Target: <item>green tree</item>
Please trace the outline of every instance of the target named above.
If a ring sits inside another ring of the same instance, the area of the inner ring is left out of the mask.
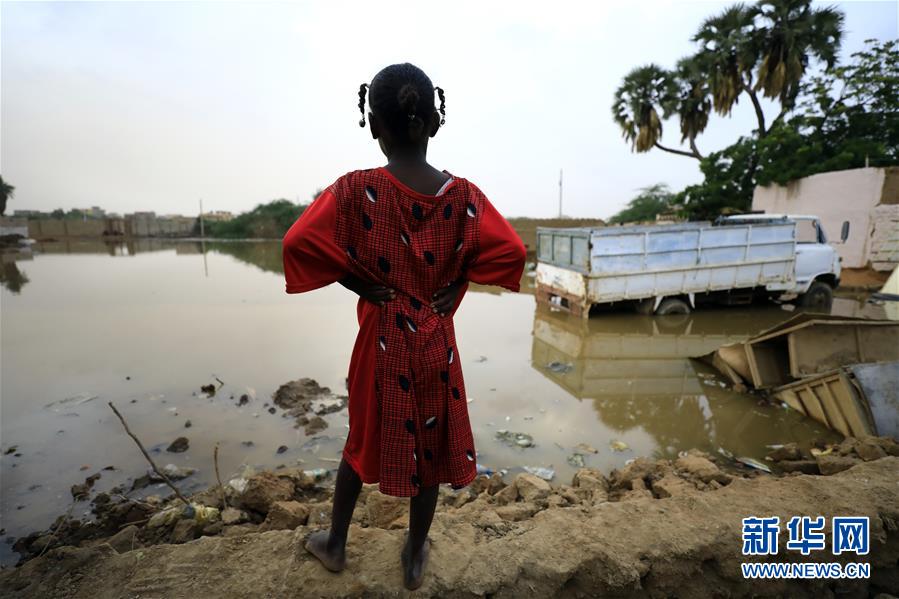
[[[280,199],[257,205],[253,210],[241,214],[229,221],[219,222],[215,221],[206,223],[207,235],[211,237],[228,238],[281,238],[305,209],[307,205],[298,205],[286,199]]]
[[[793,106],[803,78],[812,60],[818,60],[828,68],[834,65],[841,40],[843,15],[834,8],[811,8],[811,0],[764,0],[752,5],[738,3],[705,20],[691,39],[699,45],[694,55],[680,60],[673,72],[654,64],[635,68],[626,76],[615,94],[612,110],[614,119],[635,152],[646,152],[654,148],[698,159],[703,157],[696,145],[696,137],[703,132],[707,124],[710,107],[723,116],[729,116],[742,95],[748,96],[757,117],[757,137],[764,137],[768,131],[767,121],[758,96],[759,92],[778,101],[781,110],[772,122],[778,122]],[[682,143],[689,142],[690,152],[662,145],[662,121],[676,114],[680,118]]]
[[[671,209],[674,196],[667,184],[658,183],[640,189],[638,195],[631,199],[625,208],[610,218],[608,222],[613,224],[636,223],[650,221],[654,221],[657,215],[667,212]]]
[[[8,200],[13,198],[14,196],[15,187],[5,182],[0,175],[0,216],[4,216],[7,203]]]

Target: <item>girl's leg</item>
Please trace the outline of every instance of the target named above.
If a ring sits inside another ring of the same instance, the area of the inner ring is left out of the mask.
[[[335,487],[330,531],[319,531],[309,536],[306,545],[306,549],[320,560],[326,568],[332,571],[341,571],[345,566],[345,548],[348,530],[361,487],[362,481],[346,460],[342,459],[339,466]]]
[[[408,590],[415,590],[422,584],[429,551],[429,544],[427,537],[433,518],[437,503],[439,487],[435,486],[421,488],[418,495],[410,499],[410,523],[407,541],[402,553],[402,559],[404,570],[404,584]]]

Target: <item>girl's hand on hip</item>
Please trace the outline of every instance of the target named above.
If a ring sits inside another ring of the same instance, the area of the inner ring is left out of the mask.
[[[465,281],[461,278],[438,290],[432,297],[431,307],[433,312],[445,317],[455,304],[461,289]]]
[[[387,287],[379,283],[375,283],[358,277],[352,274],[349,274],[339,281],[343,286],[357,294],[364,299],[371,302],[383,306],[386,302],[395,298],[395,290]]]

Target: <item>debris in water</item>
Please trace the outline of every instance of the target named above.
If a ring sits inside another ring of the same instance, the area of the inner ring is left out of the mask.
[[[585,443],[579,443],[576,447],[576,449],[583,451],[587,453],[591,453],[595,454],[599,452],[599,450]]]
[[[535,446],[534,445],[533,436],[523,433],[511,432],[504,429],[496,431],[495,438],[507,444],[524,448]]]
[[[209,384],[201,386],[201,392],[208,394],[206,395],[210,397],[211,397],[215,395],[216,389],[214,385],[212,384]]]
[[[527,472],[536,476],[544,480],[549,481],[553,479],[555,475],[555,471],[551,468],[541,467],[524,466],[523,469]]]
[[[4,453],[4,455],[7,455],[15,453],[17,451],[17,447],[18,446],[14,445],[8,448]]]
[[[66,398],[62,400],[46,404],[43,408],[50,408],[54,406],[67,407],[78,406],[98,398],[100,396],[86,392],[82,392]]]
[[[472,403],[474,400],[474,398],[470,396],[468,396],[466,400],[468,404],[469,403]]]
[[[179,453],[187,451],[189,447],[189,442],[188,438],[184,437],[179,437],[171,443],[166,450],[166,451],[175,453]]]
[[[487,357],[483,355],[480,355],[476,360],[475,358],[475,362],[480,363],[487,361]]]
[[[585,462],[583,454],[578,453],[574,453],[568,456],[567,461],[570,465],[577,468],[581,468],[585,466]]]
[[[557,361],[552,361],[545,366],[552,372],[564,374],[569,372],[573,369],[573,365],[570,363],[564,363]]]
[[[478,475],[491,475],[495,472],[491,469],[481,464],[476,464],[476,470]]]
[[[277,450],[277,454],[281,454],[285,453],[288,449],[289,448],[285,445],[280,445]]]
[[[624,442],[619,440],[612,440],[609,444],[610,449],[617,452],[622,452],[626,451],[630,449],[628,445]]]
[[[737,457],[736,461],[741,463],[747,466],[757,469],[770,474],[771,472],[770,468],[766,465],[752,458],[746,457]]]
[[[721,455],[729,459],[734,459],[734,454],[731,452],[727,450],[722,447],[718,447],[717,452]]]
[[[238,407],[245,405],[249,402],[249,396],[246,394],[242,394],[240,398],[239,397]]]
[[[270,407],[269,406],[268,411],[271,414],[275,414],[277,410],[276,409],[275,407]]]
[[[834,446],[831,446],[826,449],[822,450],[816,447],[810,448],[810,452],[813,457],[826,456],[831,454],[834,450]]]
[[[252,440],[248,440],[246,441],[242,441],[242,445],[246,447],[250,447],[254,446],[254,442]]]
[[[187,420],[184,425],[185,428],[189,428],[192,426],[192,422],[189,420]]]

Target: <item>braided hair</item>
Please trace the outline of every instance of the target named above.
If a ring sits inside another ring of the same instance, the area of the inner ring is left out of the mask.
[[[375,76],[370,85],[364,83],[360,85],[358,106],[362,116],[359,122],[360,127],[365,127],[365,99],[367,91],[371,109],[397,139],[413,142],[427,134],[425,127],[430,116],[436,109],[441,114],[440,125],[445,124],[445,93],[442,88],[434,86],[428,76],[419,68],[409,63],[390,65],[383,69]],[[435,90],[440,101],[439,109],[435,108],[434,97]]]

